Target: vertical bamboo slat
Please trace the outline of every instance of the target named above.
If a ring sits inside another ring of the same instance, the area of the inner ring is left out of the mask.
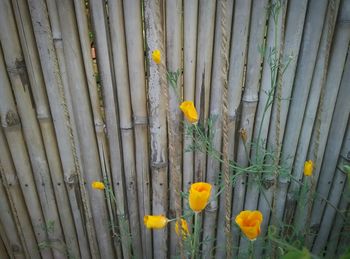
[[[38,243],[47,241],[47,234],[42,227],[45,221],[44,220],[41,207],[34,180],[29,158],[23,136],[20,119],[18,114],[12,94],[9,80],[6,73],[2,52],[0,50],[0,77],[1,81],[0,94],[1,99],[0,103],[1,121],[12,157],[16,158],[14,161],[14,165],[16,169],[18,177],[24,196],[26,204],[37,240]],[[42,256],[46,258],[52,258],[52,253],[50,249],[40,251]]]
[[[239,111],[241,103],[241,97],[243,89],[244,69],[248,47],[247,48],[248,40],[250,19],[251,7],[252,1],[238,0],[235,3],[233,27],[232,31],[233,35],[231,43],[231,48],[230,65],[228,87],[228,105],[229,127],[229,147],[230,152],[229,155],[229,159],[233,160],[236,156],[236,140],[237,138],[236,131],[239,115]],[[245,188],[242,184],[244,180],[242,176],[235,178],[232,206],[232,217],[235,217],[243,208],[244,198],[243,193]],[[234,248],[238,246],[239,240],[239,233],[233,224],[232,244]],[[235,248],[234,257],[237,251]]]
[[[40,257],[39,251],[37,246],[36,239],[24,199],[14,167],[10,153],[2,128],[0,126],[0,170],[2,181],[5,187],[9,200],[14,218],[15,218],[17,229],[21,239],[23,247],[27,256],[34,258]]]
[[[339,91],[338,98],[335,109],[335,114],[332,120],[332,127],[330,133],[332,133],[332,129],[337,128],[337,133],[334,138],[330,138],[327,143],[327,148],[322,167],[321,179],[324,179],[329,182],[332,182],[332,188],[328,197],[328,201],[320,226],[319,231],[312,249],[312,253],[319,254],[325,248],[332,225],[333,220],[336,215],[336,210],[328,204],[338,207],[344,187],[347,183],[346,178],[347,176],[343,169],[345,158],[349,151],[350,143],[350,123],[349,118],[350,106],[345,104],[347,97],[350,93],[350,87],[344,85],[349,81],[350,73],[347,73],[346,77],[344,77]],[[347,129],[344,136],[342,145],[339,140],[344,135],[339,133],[339,121],[342,120],[348,121],[346,127]],[[350,57],[348,59],[345,71],[350,71]],[[339,155],[337,160],[333,154]],[[344,111],[344,107],[347,107],[346,111]],[[338,163],[333,163],[334,159]],[[328,165],[328,160],[332,166]],[[329,149],[332,152],[327,152]],[[329,142],[335,143],[333,145]]]
[[[2,239],[0,237],[0,257],[3,258],[7,258],[9,257],[7,253],[5,245]]]
[[[212,141],[214,150],[221,151],[223,114],[222,110],[224,83],[228,74],[224,75],[223,68],[228,65],[224,57],[225,55],[228,61],[229,52],[228,41],[231,37],[231,30],[233,6],[233,1],[229,1],[226,3],[225,15],[223,12],[222,5],[223,5],[222,1],[216,1],[215,34],[213,50],[213,67],[211,85],[211,89],[216,89],[211,91],[209,115],[213,120],[212,125],[215,134]],[[203,233],[208,239],[204,247],[204,258],[208,258],[213,256],[214,252],[220,252],[225,256],[225,233],[224,229],[225,223],[225,217],[226,209],[224,205],[225,200],[224,193],[222,196],[222,205],[220,208],[218,198],[214,198],[207,204],[207,211],[205,216]],[[220,162],[208,156],[207,163],[207,177],[206,182],[210,183],[213,187],[211,192],[215,193],[223,187],[223,180],[219,183]],[[216,233],[221,239],[217,241],[218,245],[215,250],[214,247]],[[216,223],[218,221],[217,230],[213,227]],[[222,49],[224,43],[227,49]],[[226,190],[223,192],[231,192],[231,190]],[[224,18],[225,25],[222,24]],[[219,212],[219,208],[223,209]]]
[[[148,74],[148,89],[150,116],[151,154],[152,182],[153,197],[152,198],[152,209],[153,214],[167,214],[168,198],[167,192],[168,188],[168,165],[166,111],[168,94],[166,81],[165,66],[166,61],[165,56],[165,45],[164,32],[162,26],[162,22],[163,16],[162,7],[159,1],[148,0],[144,2],[145,24],[147,51],[147,56],[149,61]],[[165,258],[167,254],[167,228],[153,232],[153,252],[154,258]],[[151,58],[151,54],[154,49],[159,49],[163,57],[160,64],[156,64]]]
[[[179,108],[179,102],[182,98],[182,77],[180,73],[175,90],[168,81],[168,112],[167,116],[168,128],[169,165],[169,211],[171,217],[180,217],[182,214],[182,200],[181,196],[182,186],[182,137],[181,132],[182,121],[181,112]],[[182,16],[182,1],[179,0],[175,1],[166,1],[166,43],[167,71],[172,72],[182,71],[182,33],[183,33],[181,20]],[[170,256],[176,255],[178,250],[184,248],[177,245],[179,240],[174,230],[175,226],[175,221],[170,226]]]
[[[12,13],[10,9],[1,8],[4,13],[0,16],[7,20],[1,22],[1,28],[4,32],[0,38],[2,45],[6,50],[4,57],[7,68],[9,72],[9,76],[23,127],[23,131],[26,142],[35,180],[38,193],[45,220],[44,226],[48,227],[49,225],[54,224],[48,233],[49,238],[51,243],[59,243],[58,240],[64,240],[59,216],[52,184],[50,172],[39,125],[35,113],[28,77],[26,70],[22,53],[19,42],[18,35],[16,34],[14,18],[10,16]],[[55,258],[62,258],[62,254],[54,249],[53,251]]]
[[[11,210],[7,195],[6,195],[4,186],[3,185],[1,181],[0,184],[0,202],[1,206],[0,217],[0,221],[3,226],[3,230],[8,240],[9,244],[9,248],[10,246],[11,250],[7,252],[11,253],[10,257],[14,258],[18,258],[20,259],[25,258],[29,256],[26,252],[24,248],[25,247],[22,247],[21,241],[17,232],[16,223],[14,220],[13,213],[12,215]]]
[[[318,53],[308,99],[304,114],[304,116],[298,144],[294,160],[293,171],[293,177],[299,180],[302,178],[304,163],[307,159],[307,153],[311,135],[315,119],[317,108],[322,87],[324,86],[329,58],[330,46],[332,40],[336,18],[336,13],[337,13],[340,1],[334,1],[334,6],[329,6],[328,9]],[[288,191],[286,202],[285,221],[289,225],[292,221],[294,212],[297,204],[297,194],[300,187],[299,182],[291,181]],[[297,232],[300,228],[298,226],[296,230]]]
[[[65,224],[62,224],[63,231],[67,247],[72,255],[79,256],[79,248],[72,214],[69,203],[68,197],[64,183],[62,167],[59,156],[56,138],[45,89],[44,83],[33,33],[30,21],[28,6],[23,2],[18,3],[12,0],[20,38],[24,56],[27,64],[31,64],[27,68],[32,91],[36,107],[36,111],[40,127],[42,134],[47,157],[50,169],[58,210],[61,220]]]
[[[315,163],[316,168],[314,173],[316,181],[318,179],[320,174],[321,164],[325,149],[328,134],[329,136],[330,123],[334,109],[334,106],[340,83],[342,72],[344,68],[345,58],[348,51],[350,36],[350,28],[345,22],[342,26],[338,26],[334,36],[334,44],[332,47],[332,51],[329,66],[326,85],[325,85],[323,102],[319,104],[320,122],[319,132],[313,132],[311,140],[311,145],[309,149],[309,156]],[[324,209],[325,203],[322,199],[317,198],[314,202],[311,217],[311,226],[319,224]],[[340,11],[338,18],[338,22],[340,23],[345,20],[349,20],[350,1],[344,1],[339,9]],[[322,183],[320,182],[316,191],[322,196],[327,196],[329,191],[329,187],[327,183]]]
[[[134,256],[137,258],[141,258],[143,253],[140,223],[142,223],[139,213],[137,181],[136,180],[135,150],[131,103],[127,63],[127,58],[125,42],[124,19],[121,0],[117,1],[111,1],[109,5],[110,22],[113,58],[117,88],[117,92],[121,133],[122,143],[123,149],[124,169],[129,217],[130,221]]]
[[[196,51],[198,15],[198,0],[188,0],[183,2],[184,10],[184,34],[183,38],[184,42],[184,61],[183,94],[183,100],[191,101],[195,102],[195,87],[196,55]],[[184,135],[183,144],[183,191],[188,193],[190,186],[194,180],[194,152],[187,149],[192,145],[193,141],[191,136]],[[187,201],[184,205],[184,210],[189,209]]]
[[[143,222],[143,216],[151,213],[151,182],[149,166],[148,126],[146,99],[145,68],[143,34],[141,10],[141,3],[137,1],[123,1],[124,18],[127,53],[129,74],[129,80],[134,123],[135,139],[136,164],[138,191],[140,221]],[[143,248],[145,249],[144,257],[148,258],[152,258],[152,232],[148,230],[142,225],[141,228]]]

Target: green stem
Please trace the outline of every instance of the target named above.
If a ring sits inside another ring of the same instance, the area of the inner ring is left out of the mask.
[[[252,259],[254,258],[254,241],[251,241],[250,239],[249,244],[249,258]]]
[[[192,248],[191,259],[195,259],[197,256],[198,245],[199,237],[198,233],[199,231],[199,214],[197,211],[195,214],[195,218],[194,235],[193,245]]]

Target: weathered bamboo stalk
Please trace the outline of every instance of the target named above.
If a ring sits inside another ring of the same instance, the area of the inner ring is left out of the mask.
[[[28,150],[39,196],[45,219],[46,226],[54,223],[54,228],[47,232],[51,242],[56,243],[60,240],[64,240],[54,193],[51,178],[50,172],[39,125],[36,118],[28,77],[26,70],[22,53],[16,32],[14,18],[9,16],[13,12],[9,9],[1,8],[7,14],[0,14],[6,21],[1,22],[2,28],[5,33],[0,38],[2,45],[6,50],[4,57],[7,68],[9,72],[9,76],[23,126],[24,137],[28,145]],[[53,250],[55,258],[62,258],[62,254],[55,250]]]
[[[47,241],[47,234],[42,227],[45,221],[44,220],[40,203],[35,184],[29,158],[21,129],[21,123],[18,115],[13,96],[12,95],[10,83],[7,75],[3,58],[2,51],[0,51],[0,81],[1,79],[0,96],[1,100],[0,105],[1,121],[9,147],[11,155],[13,158],[14,163],[25,200],[37,240],[38,243],[45,242]],[[52,258],[52,253],[50,249],[40,251],[41,255],[46,258]]]
[[[67,247],[72,255],[79,256],[79,247],[72,215],[67,194],[64,183],[62,167],[58,151],[57,143],[47,99],[44,83],[33,33],[30,21],[29,12],[26,2],[17,2],[13,1],[14,10],[19,30],[19,34],[23,49],[23,53],[27,64],[31,64],[27,68],[30,82],[32,87],[31,86],[36,107],[36,111],[40,127],[43,137],[44,144],[49,165],[59,213],[62,222],[65,222],[62,225],[63,230]]]
[[[259,104],[255,120],[257,124],[255,128],[256,140],[261,145],[256,150],[256,152],[260,152],[260,150],[266,148],[269,150],[269,146],[273,146],[276,153],[274,155],[278,157],[280,145],[276,140],[277,138],[271,138],[272,143],[267,143],[269,131],[269,125],[271,125],[271,115],[272,111],[270,102],[273,101],[276,89],[282,87],[280,76],[278,82],[278,68],[281,64],[280,55],[284,43],[285,25],[287,6],[287,1],[274,1],[273,4],[280,4],[280,8],[278,11],[278,17],[276,17],[276,25],[273,17],[273,13],[270,13],[269,22],[267,32],[266,49],[275,50],[268,54],[271,58],[265,58],[263,66],[262,80],[259,97]],[[270,218],[271,206],[273,199],[275,187],[275,173],[271,171],[262,175],[262,185],[260,191],[258,206],[258,210],[265,216],[261,226],[261,235],[265,237]],[[257,240],[255,247],[255,254],[259,257],[261,256],[264,240]],[[263,161],[264,157],[258,157],[262,154],[254,154],[256,161],[272,164],[271,158],[265,159],[269,161]],[[279,127],[278,122],[271,127]],[[275,98],[279,103],[281,99]],[[263,168],[268,170],[269,166]],[[275,65],[274,69],[271,67]]]
[[[3,248],[1,249],[3,249],[2,253],[5,254],[6,254],[6,257],[4,258],[9,258],[13,259],[14,257],[11,251],[10,243],[5,233],[3,225],[1,221],[0,222],[0,240],[2,244]]]
[[[184,34],[183,38],[184,42],[184,51],[183,49],[184,57],[183,97],[182,99],[195,102],[195,85],[196,53],[198,13],[198,0],[188,0],[184,2]],[[183,191],[186,192],[188,191],[194,179],[194,152],[187,149],[193,144],[192,136],[188,136],[184,133],[183,146]],[[188,203],[186,201],[184,204],[184,209],[185,211],[189,209]]]
[[[337,212],[332,206],[338,207],[344,188],[350,188],[347,186],[347,175],[344,170],[343,166],[347,164],[346,159],[347,155],[350,150],[350,123],[349,118],[350,110],[350,106],[345,103],[350,95],[350,87],[347,86],[350,79],[350,58],[347,59],[347,64],[344,70],[345,73],[343,77],[341,86],[340,88],[332,122],[330,133],[331,138],[328,139],[326,150],[321,171],[322,171],[321,179],[325,181],[332,182],[332,187],[328,196],[325,210],[315,242],[312,248],[312,252],[315,254],[321,253],[325,248],[329,234],[331,230],[332,224]],[[346,131],[343,139],[343,132],[339,132],[339,128],[343,129],[339,123],[339,122],[343,120],[347,121]],[[332,132],[332,129],[336,129],[336,133]],[[330,152],[327,150],[333,150]],[[336,163],[333,162],[335,159]],[[328,164],[329,161],[331,165]]]
[[[144,50],[143,33],[141,11],[141,3],[138,1],[123,1],[124,18],[127,53],[128,62],[131,99],[134,123],[135,139],[136,164],[138,191],[140,222],[143,222],[143,216],[151,213],[151,184],[149,164],[148,129],[147,109],[146,100],[145,65],[144,58]],[[142,225],[141,229],[144,252],[143,256],[146,258],[152,258],[152,232],[143,226]]]
[[[328,9],[318,53],[309,95],[303,120],[301,132],[299,137],[299,141],[294,160],[293,170],[292,173],[294,178],[302,180],[301,179],[303,172],[304,163],[307,159],[307,153],[315,118],[321,90],[324,85],[329,58],[330,46],[332,41],[334,28],[336,20],[336,15],[340,1],[333,1],[335,6],[329,6]],[[291,224],[297,203],[297,199],[296,194],[300,188],[300,184],[295,181],[291,181],[288,191],[286,202],[285,220],[286,224]],[[296,228],[297,232],[299,227]]]
[[[62,76],[66,75],[60,72],[59,66],[50,27],[48,17],[46,6],[43,1],[28,1],[35,36],[38,47],[41,63],[52,115],[55,122],[55,130],[60,139],[58,143],[64,171],[65,175],[65,179],[68,184],[68,191],[73,209],[80,207],[75,212],[73,216],[76,224],[78,234],[82,233],[85,229],[80,229],[81,225],[78,221],[86,220],[86,229],[90,245],[91,255],[98,256],[98,249],[96,243],[96,238],[92,224],[85,186],[82,180],[80,169],[81,167],[81,161],[77,149],[77,135],[72,133],[75,132],[75,128],[71,121],[73,114],[70,113],[62,81]],[[84,211],[85,217],[79,217],[79,211]],[[80,187],[81,197],[79,197],[79,191],[78,186]],[[54,42],[61,43],[59,40]]]
[[[288,122],[286,125],[287,119],[287,110],[281,112],[280,127],[280,142],[283,137],[283,148],[281,154],[281,164],[287,168],[291,168],[293,163],[295,154],[297,147],[302,125],[305,109],[309,93],[317,55],[318,48],[319,48],[323,25],[325,20],[328,1],[319,1],[311,0],[309,6],[309,12],[306,18],[301,48],[299,53],[300,57],[294,81],[293,90],[288,116]],[[282,220],[285,207],[285,200],[289,183],[289,179],[288,176],[280,176],[278,185],[277,186],[277,196],[278,198],[274,208],[276,217],[273,217],[274,224],[280,225]],[[278,121],[273,119],[275,114],[273,111],[272,121]]]
[[[233,35],[231,45],[230,68],[228,86],[228,101],[229,131],[229,159],[234,160],[236,156],[235,146],[237,145],[236,141],[237,137],[236,132],[237,123],[239,116],[238,108],[240,108],[242,91],[244,84],[244,69],[248,47],[248,39],[251,7],[252,1],[239,0],[235,2],[235,4],[233,27],[232,31]],[[232,217],[235,217],[243,208],[244,197],[242,195],[245,188],[241,186],[243,181],[243,177],[237,177],[235,181],[232,205]],[[232,236],[232,246],[237,248],[239,241],[239,232],[234,228]],[[235,256],[237,252],[236,248],[232,256]],[[233,229],[235,226],[233,223]]]
[[[118,0],[109,2],[109,12],[111,36],[113,57],[116,81],[119,112],[119,116],[124,160],[124,172],[126,184],[126,188],[128,209],[131,228],[133,248],[133,253],[136,258],[141,258],[143,253],[147,251],[146,249],[143,250],[140,225],[142,222],[139,214],[138,195],[136,176],[135,153],[135,148],[132,115],[130,89],[129,85],[128,68],[125,64],[127,64],[127,55],[125,41],[124,18],[121,0]]]
[[[167,193],[168,187],[168,164],[166,114],[166,104],[168,99],[166,77],[166,71],[165,66],[166,62],[165,53],[165,34],[162,25],[163,16],[162,7],[159,1],[147,0],[144,3],[146,42],[148,47],[147,52],[147,56],[149,61],[148,74],[148,88],[150,115],[151,150],[152,184],[153,193],[152,202],[153,214],[166,214],[168,206],[168,197]],[[154,258],[165,258],[167,255],[167,228],[153,233],[153,250]],[[163,57],[160,64],[156,64],[151,58],[151,54],[154,49],[159,49]]]
[[[89,97],[86,88],[86,81],[78,37],[78,33],[74,12],[66,10],[74,10],[72,1],[60,1],[57,5],[60,25],[62,32],[62,36],[65,60],[68,76],[69,88],[72,98],[73,111],[77,126],[80,150],[83,164],[83,175],[88,185],[87,189],[89,196],[93,219],[96,230],[96,234],[101,257],[106,258],[110,258],[114,256],[110,231],[108,214],[103,192],[97,192],[91,188],[91,182],[95,181],[101,178],[101,168],[96,139],[93,128],[92,115],[90,111],[90,106]]]
[[[10,258],[16,258],[23,259],[29,256],[26,252],[24,247],[22,246],[20,238],[18,232],[17,234],[17,229],[15,219],[14,221],[14,216],[11,212],[11,210],[7,195],[6,195],[4,186],[3,185],[1,181],[0,184],[0,202],[1,206],[0,217],[0,222],[1,222],[3,226],[3,230],[8,240],[10,250],[8,251],[10,254]],[[0,168],[1,171],[3,169],[1,168]]]
[[[215,132],[212,142],[214,150],[221,151],[222,135],[222,125],[224,117],[223,110],[223,101],[224,85],[227,80],[227,71],[229,51],[229,43],[228,41],[231,37],[231,30],[233,7],[233,0],[229,1],[217,1],[216,5],[215,34],[213,56],[213,66],[211,86],[210,109],[209,113],[213,121],[212,126]],[[224,228],[225,224],[226,206],[224,206],[225,198],[224,193],[228,192],[231,197],[232,190],[225,190],[220,197],[221,206],[219,206],[218,198],[211,199],[207,206],[207,210],[203,226],[203,238],[210,237],[203,247],[203,255],[205,259],[213,256],[213,252],[220,253],[225,257],[225,233]],[[220,162],[217,160],[208,156],[207,163],[207,178],[206,182],[210,183],[213,187],[211,192],[215,193],[224,187],[223,179],[219,184]],[[213,250],[216,233],[221,239],[216,241],[219,245],[218,249]],[[218,222],[217,229],[213,226]],[[225,5],[225,10],[223,10],[223,5]],[[231,212],[231,207],[227,209]],[[223,71],[225,67],[227,69]],[[219,215],[217,215],[219,209]]]
[[[342,73],[344,66],[346,54],[348,50],[350,39],[350,27],[347,23],[341,24],[344,21],[349,20],[350,1],[344,1],[339,9],[338,22],[342,25],[337,27],[334,37],[328,72],[327,79],[324,91],[324,97],[320,99],[326,100],[320,103],[318,112],[319,124],[315,129],[319,128],[319,132],[313,132],[310,146],[308,156],[314,161],[315,165],[314,175],[317,183],[320,173],[321,165],[330,128],[330,124],[340,83]],[[317,198],[314,202],[311,217],[311,227],[320,223],[325,204],[324,200]],[[324,197],[329,193],[329,185],[325,182],[320,182],[318,185],[317,193]]]
[[[0,126],[0,171],[3,183],[6,190],[7,195],[8,195],[12,213],[15,220],[18,233],[20,236],[23,248],[27,257],[37,258],[40,257],[39,251],[37,245],[35,236],[24,200],[22,192],[19,185],[19,181],[16,175],[9,149],[2,129]]]
[[[182,121],[181,112],[179,108],[179,102],[182,98],[182,74],[179,75],[177,85],[173,87],[168,80],[168,112],[167,116],[168,128],[169,165],[169,188],[170,192],[169,207],[171,217],[176,216],[178,219],[182,214],[182,201],[181,197],[182,185],[182,138],[181,131]],[[182,33],[183,33],[181,20],[182,16],[182,1],[179,0],[175,1],[166,1],[166,41],[167,71],[173,73],[178,71],[181,73],[182,69]],[[183,245],[181,236],[177,236],[174,230],[175,222],[170,224],[170,256],[175,256],[177,252],[183,253]]]

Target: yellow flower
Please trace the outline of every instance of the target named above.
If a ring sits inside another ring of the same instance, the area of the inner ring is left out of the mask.
[[[179,107],[184,114],[184,115],[189,122],[192,123],[196,123],[198,120],[198,115],[195,107],[193,102],[191,101],[183,101]]]
[[[188,226],[186,220],[182,219],[181,220],[181,226],[182,238],[185,239],[186,239],[186,238],[189,233]],[[176,221],[175,227],[175,231],[178,236],[180,236],[180,231],[178,221]]]
[[[311,176],[313,171],[313,161],[311,160],[309,160],[305,162],[304,165],[304,175],[307,176]]]
[[[212,186],[210,184],[203,182],[199,182],[192,184],[189,191],[189,204],[191,209],[195,212],[199,212],[203,210],[206,206],[208,202],[209,199]]]
[[[247,130],[245,128],[241,128],[239,131],[241,137],[243,142],[246,143],[247,139]]]
[[[105,188],[105,186],[103,182],[95,181],[93,182],[92,183],[92,187],[93,189],[104,190]]]
[[[165,216],[161,215],[145,215],[144,218],[144,222],[145,226],[149,229],[159,229],[163,228],[167,225],[168,221],[168,220]]]
[[[160,64],[161,60],[161,54],[160,50],[156,49],[153,51],[152,52],[152,57],[153,61],[157,64]]]
[[[245,211],[241,211],[239,215],[236,216],[235,221],[239,226],[242,231],[246,236],[247,238],[251,240],[255,240],[260,233],[260,224],[261,224],[263,220],[263,216],[261,212],[259,211],[251,211],[247,210]]]

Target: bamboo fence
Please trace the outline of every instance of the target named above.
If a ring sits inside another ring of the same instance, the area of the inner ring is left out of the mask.
[[[321,257],[337,257],[345,252],[350,241],[350,190],[349,181],[350,155],[350,47],[350,0],[146,0],[142,1],[130,0],[0,0],[0,258],[187,258],[185,242],[175,234],[175,220],[159,231],[147,229],[142,221],[145,215],[165,215],[171,220],[189,212],[187,194],[192,182],[206,181],[212,185],[212,197],[201,217],[200,258],[219,258],[246,257],[252,249],[256,258],[277,258],[281,255],[271,237],[273,227],[276,235],[283,237],[292,232],[310,252]],[[201,134],[206,135],[212,148],[206,153],[196,149],[197,133],[188,133],[185,120],[178,106],[183,100],[193,101],[198,111]],[[234,221],[241,210],[260,210],[264,216],[260,236],[253,247]],[[310,159],[315,163],[312,177],[303,176],[304,162]],[[105,192],[92,188],[92,181],[105,182]],[[152,51],[160,49],[161,59],[159,64],[152,60]],[[258,171],[246,170],[259,161],[264,163]],[[176,85],[167,79],[177,76]],[[260,147],[267,151],[263,158]]]

